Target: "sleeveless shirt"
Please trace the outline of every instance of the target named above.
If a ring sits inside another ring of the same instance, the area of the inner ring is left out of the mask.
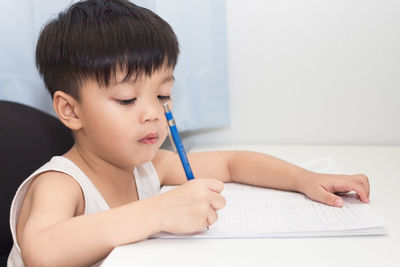
[[[24,266],[21,255],[21,251],[17,242],[16,231],[16,226],[21,206],[28,188],[35,177],[42,173],[49,171],[55,171],[64,173],[70,176],[77,181],[81,188],[84,196],[85,206],[84,214],[88,214],[108,210],[110,209],[108,205],[96,187],[80,168],[67,158],[60,156],[55,156],[48,162],[27,178],[20,186],[17,191],[11,204],[10,217],[10,225],[13,241],[14,243],[8,259],[7,267],[19,267]],[[139,200],[142,200],[156,195],[160,193],[160,182],[154,166],[150,161],[134,168],[134,174]],[[102,262],[98,262],[93,266],[97,266]]]

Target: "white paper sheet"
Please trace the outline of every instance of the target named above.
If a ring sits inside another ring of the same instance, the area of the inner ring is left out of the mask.
[[[310,200],[304,194],[237,184],[226,184],[223,194],[227,201],[227,206],[218,212],[218,221],[207,230],[189,235],[179,235],[161,234],[154,237],[173,238],[252,238],[263,237],[336,236],[359,235],[381,235],[386,233],[382,219],[366,204],[357,199],[354,193],[343,197],[345,205],[341,208],[333,207]],[[332,158],[315,160],[306,166],[316,171],[330,170],[334,173],[335,163]],[[166,188],[162,191],[170,190]]]

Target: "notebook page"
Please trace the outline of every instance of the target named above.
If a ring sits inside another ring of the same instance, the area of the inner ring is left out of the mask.
[[[221,238],[260,237],[283,237],[306,236],[359,235],[372,235],[385,234],[382,219],[373,212],[369,205],[363,203],[353,194],[343,196],[344,204],[342,208],[333,207],[308,199],[304,194],[231,183],[225,185],[223,193],[228,204],[222,209],[218,211],[218,221],[207,230],[191,235],[161,235],[165,238]],[[324,172],[323,168],[316,168],[316,166],[323,166],[333,171],[335,162],[331,159],[322,159],[312,161],[308,168]],[[163,191],[170,189],[166,187]]]
[[[210,229],[201,234],[205,237],[251,237],[284,236],[294,236],[293,233],[309,236],[324,236],[324,233],[339,232],[341,235],[348,234],[353,230],[378,228],[382,226],[382,222],[379,217],[374,214],[367,204],[363,204],[357,199],[350,197],[345,197],[344,205],[341,209],[312,201],[305,197],[299,194],[290,192],[287,194],[267,195],[242,193],[240,194],[226,194],[227,203],[227,207],[218,212],[219,219]]]

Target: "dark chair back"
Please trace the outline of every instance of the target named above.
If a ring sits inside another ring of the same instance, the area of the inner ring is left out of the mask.
[[[9,222],[9,214],[12,199],[19,185],[31,174],[42,165],[48,161],[55,155],[61,155],[68,151],[73,145],[73,139],[69,129],[64,126],[57,118],[36,109],[17,103],[0,100],[0,197],[0,266],[6,266],[6,260],[13,244],[10,231]]]

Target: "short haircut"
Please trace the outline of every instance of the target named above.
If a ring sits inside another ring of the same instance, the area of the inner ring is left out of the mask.
[[[150,77],[153,72],[165,66],[174,68],[177,62],[179,51],[179,46],[177,38],[170,25],[156,14],[149,10],[124,0],[86,0],[73,4],[44,27],[39,37],[36,48],[36,65],[43,78],[45,85],[52,97],[57,90],[63,91],[79,100],[80,90],[83,83],[94,78],[100,86],[109,86],[112,79],[116,77],[117,71],[122,71],[125,75],[123,79],[127,80],[134,76],[144,74]]]

